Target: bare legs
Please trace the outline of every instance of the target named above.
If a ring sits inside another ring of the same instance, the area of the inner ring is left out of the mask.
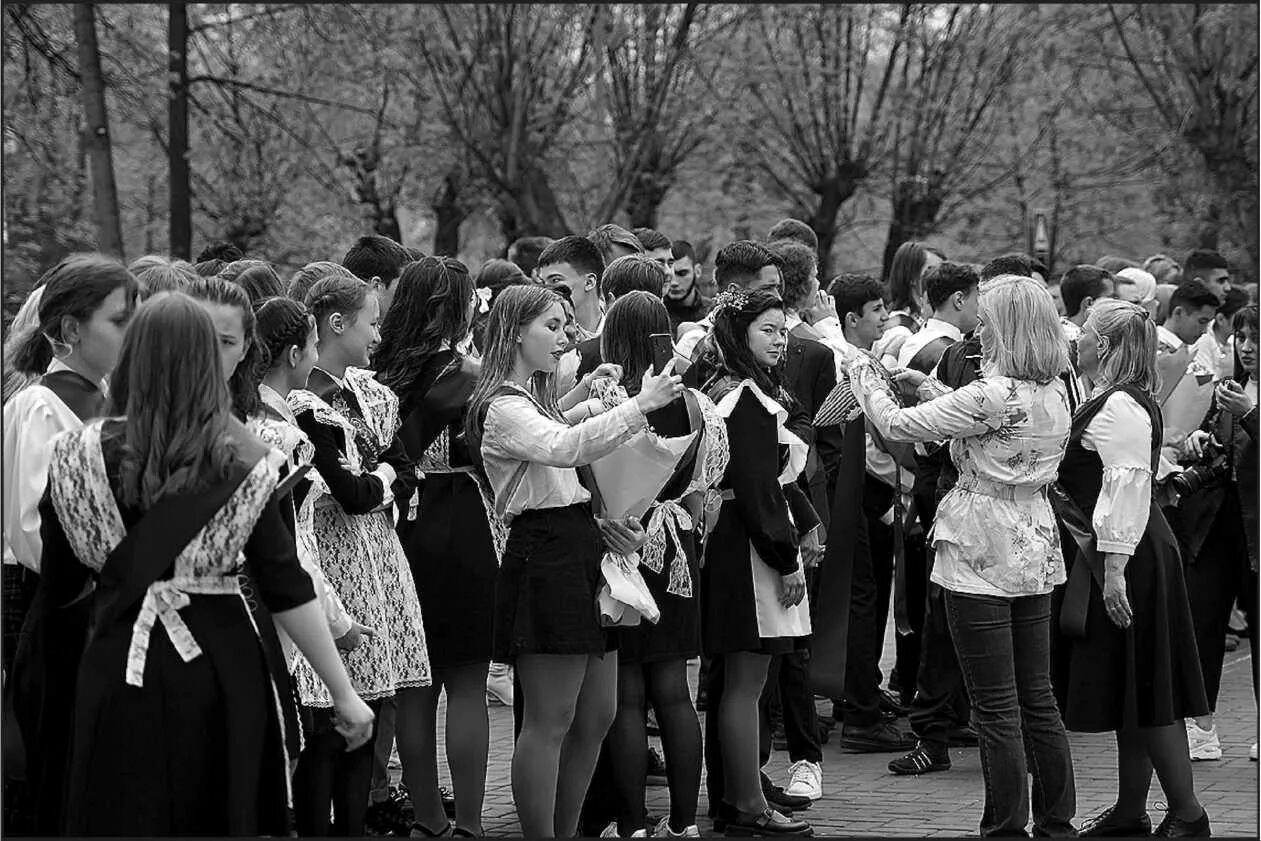
[[[516,666],[524,696],[524,720],[512,759],[512,782],[514,799],[523,835],[530,837],[569,837],[575,834],[582,802],[598,757],[600,746],[616,711],[616,656],[527,654],[518,658]]]

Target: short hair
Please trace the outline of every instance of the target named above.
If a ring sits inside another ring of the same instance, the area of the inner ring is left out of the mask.
[[[1029,277],[1014,275],[1001,275],[985,283],[978,304],[978,313],[987,329],[981,332],[982,368],[987,375],[1005,376],[1045,384],[1050,383],[1069,368],[1068,345],[1061,328],[1058,313],[1052,300],[1042,283]]]
[[[620,257],[612,261],[604,271],[602,286],[603,294],[619,299],[632,291],[643,291],[661,297],[664,286],[668,279],[667,273],[661,264],[643,254],[633,254]]]
[[[1114,275],[1122,269],[1133,267],[1139,267],[1138,263],[1130,259],[1113,255],[1107,255],[1098,259],[1094,265],[1105,270]]]
[[[274,268],[267,262],[259,260],[240,260],[230,264],[220,272],[219,277],[244,289],[253,305],[257,306],[260,302],[271,297],[285,295],[285,288]]]
[[[768,245],[769,250],[779,259],[782,279],[782,296],[786,305],[793,310],[801,309],[805,302],[805,294],[811,273],[817,271],[818,263],[817,252],[812,248],[794,239],[783,239],[772,242]]]
[[[1182,279],[1182,268],[1176,261],[1161,252],[1149,257],[1143,262],[1142,268],[1154,276],[1158,283],[1180,283]]]
[[[806,223],[793,218],[784,218],[773,225],[768,233],[768,242],[773,242],[785,240],[793,240],[817,251],[819,246],[819,242],[816,232]]]
[[[981,281],[987,281],[1004,274],[1032,277],[1033,266],[1030,258],[1025,254],[1013,252],[995,258],[986,263],[980,271],[979,276]]]
[[[236,244],[223,240],[215,240],[206,245],[198,255],[194,263],[200,263],[217,260],[225,264],[245,258],[245,254]]]
[[[869,275],[857,273],[842,273],[832,280],[828,289],[829,294],[833,296],[838,319],[844,324],[845,316],[851,312],[861,318],[866,304],[870,302],[883,299],[883,288],[879,281]]]
[[[319,281],[329,277],[339,276],[346,277],[356,277],[351,272],[340,264],[329,261],[318,261],[307,264],[297,271],[292,277],[287,288],[288,297],[305,303],[307,294],[313,285]]]
[[[422,250],[418,248],[404,246],[405,251],[407,252],[412,262],[417,262],[424,259],[428,255]]]
[[[639,227],[632,230],[635,236],[645,251],[651,251],[666,248],[671,248],[671,242],[667,237],[655,229],[644,227]]]
[[[1215,311],[1229,320],[1238,312],[1250,304],[1250,295],[1242,289],[1233,287],[1228,290]]]
[[[511,285],[526,284],[531,282],[524,270],[517,264],[506,259],[490,258],[479,269],[475,278],[474,285],[476,289],[486,288],[491,290],[492,296],[496,294],[504,288]]]
[[[197,275],[201,277],[215,277],[228,263],[220,259],[213,258],[206,260],[197,262],[194,266],[194,270]]]
[[[1179,284],[1172,294],[1168,306],[1168,313],[1172,314],[1176,308],[1181,307],[1188,311],[1198,310],[1207,307],[1211,307],[1215,313],[1220,303],[1218,296],[1202,281],[1190,280]]]
[[[780,266],[780,259],[764,245],[750,240],[739,240],[721,247],[714,258],[714,278],[720,292],[724,290],[731,284],[745,286],[751,283],[765,266]]]
[[[693,246],[689,241],[683,240],[674,240],[671,244],[671,248],[672,254],[675,260],[684,259],[690,259],[694,264],[698,262],[695,250]]]
[[[536,266],[541,270],[545,266],[566,263],[581,273],[595,275],[598,289],[603,290],[602,281],[606,261],[601,251],[590,238],[574,235],[570,235],[559,239],[547,246],[540,255]]]
[[[1156,300],[1156,293],[1157,283],[1154,276],[1144,270],[1134,267],[1127,267],[1119,271],[1114,277],[1117,284],[1115,297],[1137,303],[1145,304]]]
[[[1060,281],[1061,293],[1067,317],[1072,317],[1079,314],[1083,301],[1087,298],[1098,298],[1103,295],[1105,288],[1104,281],[1115,281],[1110,272],[1097,266],[1084,264],[1072,267],[1065,272]]]
[[[1028,258],[1030,265],[1031,271],[1040,275],[1044,281],[1049,281],[1049,268],[1041,259],[1033,255],[1029,255]]]
[[[519,238],[512,242],[508,248],[506,256],[509,261],[516,264],[527,276],[531,274],[538,264],[540,256],[555,240],[546,236],[529,236]]]
[[[1100,361],[1096,381],[1096,385],[1109,386],[1131,385],[1151,395],[1160,389],[1160,379],[1156,363],[1158,344],[1156,326],[1147,310],[1138,304],[1114,299],[1101,300],[1092,310],[1087,321],[1101,338],[1109,342],[1109,351]]]
[[[135,277],[139,285],[139,299],[143,301],[159,292],[182,290],[199,277],[192,264],[182,260],[172,260],[159,255],[145,255],[132,262],[128,268]]]
[[[1220,269],[1229,270],[1229,265],[1225,258],[1215,250],[1197,249],[1190,252],[1183,264],[1183,277],[1188,280],[1194,280],[1202,271]]]
[[[636,253],[641,253],[645,250],[638,239],[631,231],[612,223],[607,223],[594,229],[587,235],[587,239],[596,246],[606,264],[613,259],[612,246],[616,245],[630,250]]]
[[[977,272],[969,264],[956,263],[947,261],[939,264],[931,269],[924,278],[925,289],[929,305],[933,310],[939,309],[955,292],[967,293],[978,286],[981,280]]]
[[[366,281],[378,278],[388,286],[399,276],[404,266],[413,261],[411,256],[403,246],[394,240],[379,234],[371,234],[360,237],[348,250],[342,260],[342,265],[359,279]]]

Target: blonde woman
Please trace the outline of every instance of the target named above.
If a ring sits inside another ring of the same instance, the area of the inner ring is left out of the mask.
[[[1092,398],[1078,409],[1058,481],[1066,496],[1057,499],[1063,521],[1092,538],[1080,551],[1076,541],[1065,538],[1066,556],[1074,561],[1059,618],[1066,637],[1060,644],[1056,686],[1067,728],[1079,732],[1115,732],[1118,750],[1118,792],[1115,804],[1082,825],[1082,836],[1147,836],[1152,830],[1145,806],[1154,769],[1169,800],[1169,811],[1154,834],[1208,836],[1209,819],[1195,794],[1183,718],[1204,715],[1209,708],[1198,657],[1194,626],[1176,539],[1150,492],[1162,436],[1162,416],[1152,396],[1157,387],[1155,326],[1148,311],[1139,304],[1109,300],[1095,303],[1077,346],[1078,367],[1095,385]]]
[[[950,455],[961,473],[957,485],[940,503],[931,536],[937,553],[931,580],[944,589],[947,616],[974,712],[985,782],[985,804],[980,826],[981,834],[1023,834],[1031,811],[1027,774],[1034,775],[1032,812],[1036,832],[1052,835],[1071,834],[1076,797],[1069,746],[1050,685],[1050,616],[1052,588],[1066,580],[1058,530],[1046,490],[1055,477],[1070,431],[1070,413],[1065,388],[1059,376],[1068,366],[1067,348],[1052,298],[1041,283],[1026,277],[1002,275],[982,286],[978,310],[983,378],[955,391],[916,371],[898,371],[894,380],[917,391],[922,404],[901,409],[883,375],[866,355],[858,355],[850,366],[852,388],[870,421],[890,440],[914,443],[950,439]]]

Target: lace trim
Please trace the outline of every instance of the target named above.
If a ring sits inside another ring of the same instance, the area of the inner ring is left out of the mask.
[[[110,489],[101,444],[102,422],[98,420],[79,429],[66,432],[54,439],[49,471],[50,492],[60,521],[69,543],[79,561],[94,571],[100,571],[113,548],[121,542],[127,532]]]
[[[147,590],[138,616],[133,625],[125,670],[125,680],[128,685],[142,687],[144,672],[151,635],[157,621],[161,621],[173,646],[185,663],[190,662],[202,654],[202,650],[178,612],[190,604],[189,594],[208,595],[229,595],[241,593],[239,578],[232,576],[219,579],[195,578],[178,578],[155,582]]]
[[[375,372],[359,368],[347,368],[344,380],[346,386],[353,391],[360,405],[365,419],[377,438],[380,449],[386,450],[401,426],[398,398],[392,390],[375,379]]]
[[[289,405],[296,415],[309,410],[317,422],[340,429],[344,435],[346,446],[342,454],[345,458],[350,472],[357,474],[362,472],[362,462],[358,447],[354,444],[358,431],[348,418],[311,392],[304,390],[293,390],[287,397]]]

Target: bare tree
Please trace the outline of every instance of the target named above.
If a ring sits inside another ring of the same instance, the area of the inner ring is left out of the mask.
[[[736,60],[750,63],[746,85],[752,97],[753,138],[748,147],[755,167],[779,190],[819,237],[820,275],[829,275],[839,211],[870,175],[882,155],[889,133],[895,68],[908,40],[913,7],[905,4],[892,13],[885,6],[821,5],[761,7],[747,31],[745,50]]]
[[[91,163],[94,201],[99,250],[124,259],[121,222],[119,214],[104,86],[96,30],[94,4],[76,4],[73,11],[75,24],[79,72],[82,82],[82,93],[86,124],[84,137]]]
[[[597,7],[511,4],[478,4],[469,6],[433,6],[434,24],[418,34],[412,45],[423,56],[446,123],[453,138],[468,153],[495,196],[501,231],[509,242],[524,234],[565,235],[571,231],[549,177],[545,160],[573,116],[574,103],[589,82],[596,66],[592,32],[601,13]]]
[[[189,31],[187,11],[185,4],[170,3],[168,7],[168,30],[169,166],[169,197],[170,233],[169,244],[171,256],[187,260],[192,258],[192,214],[189,169],[188,75],[187,54]]]

